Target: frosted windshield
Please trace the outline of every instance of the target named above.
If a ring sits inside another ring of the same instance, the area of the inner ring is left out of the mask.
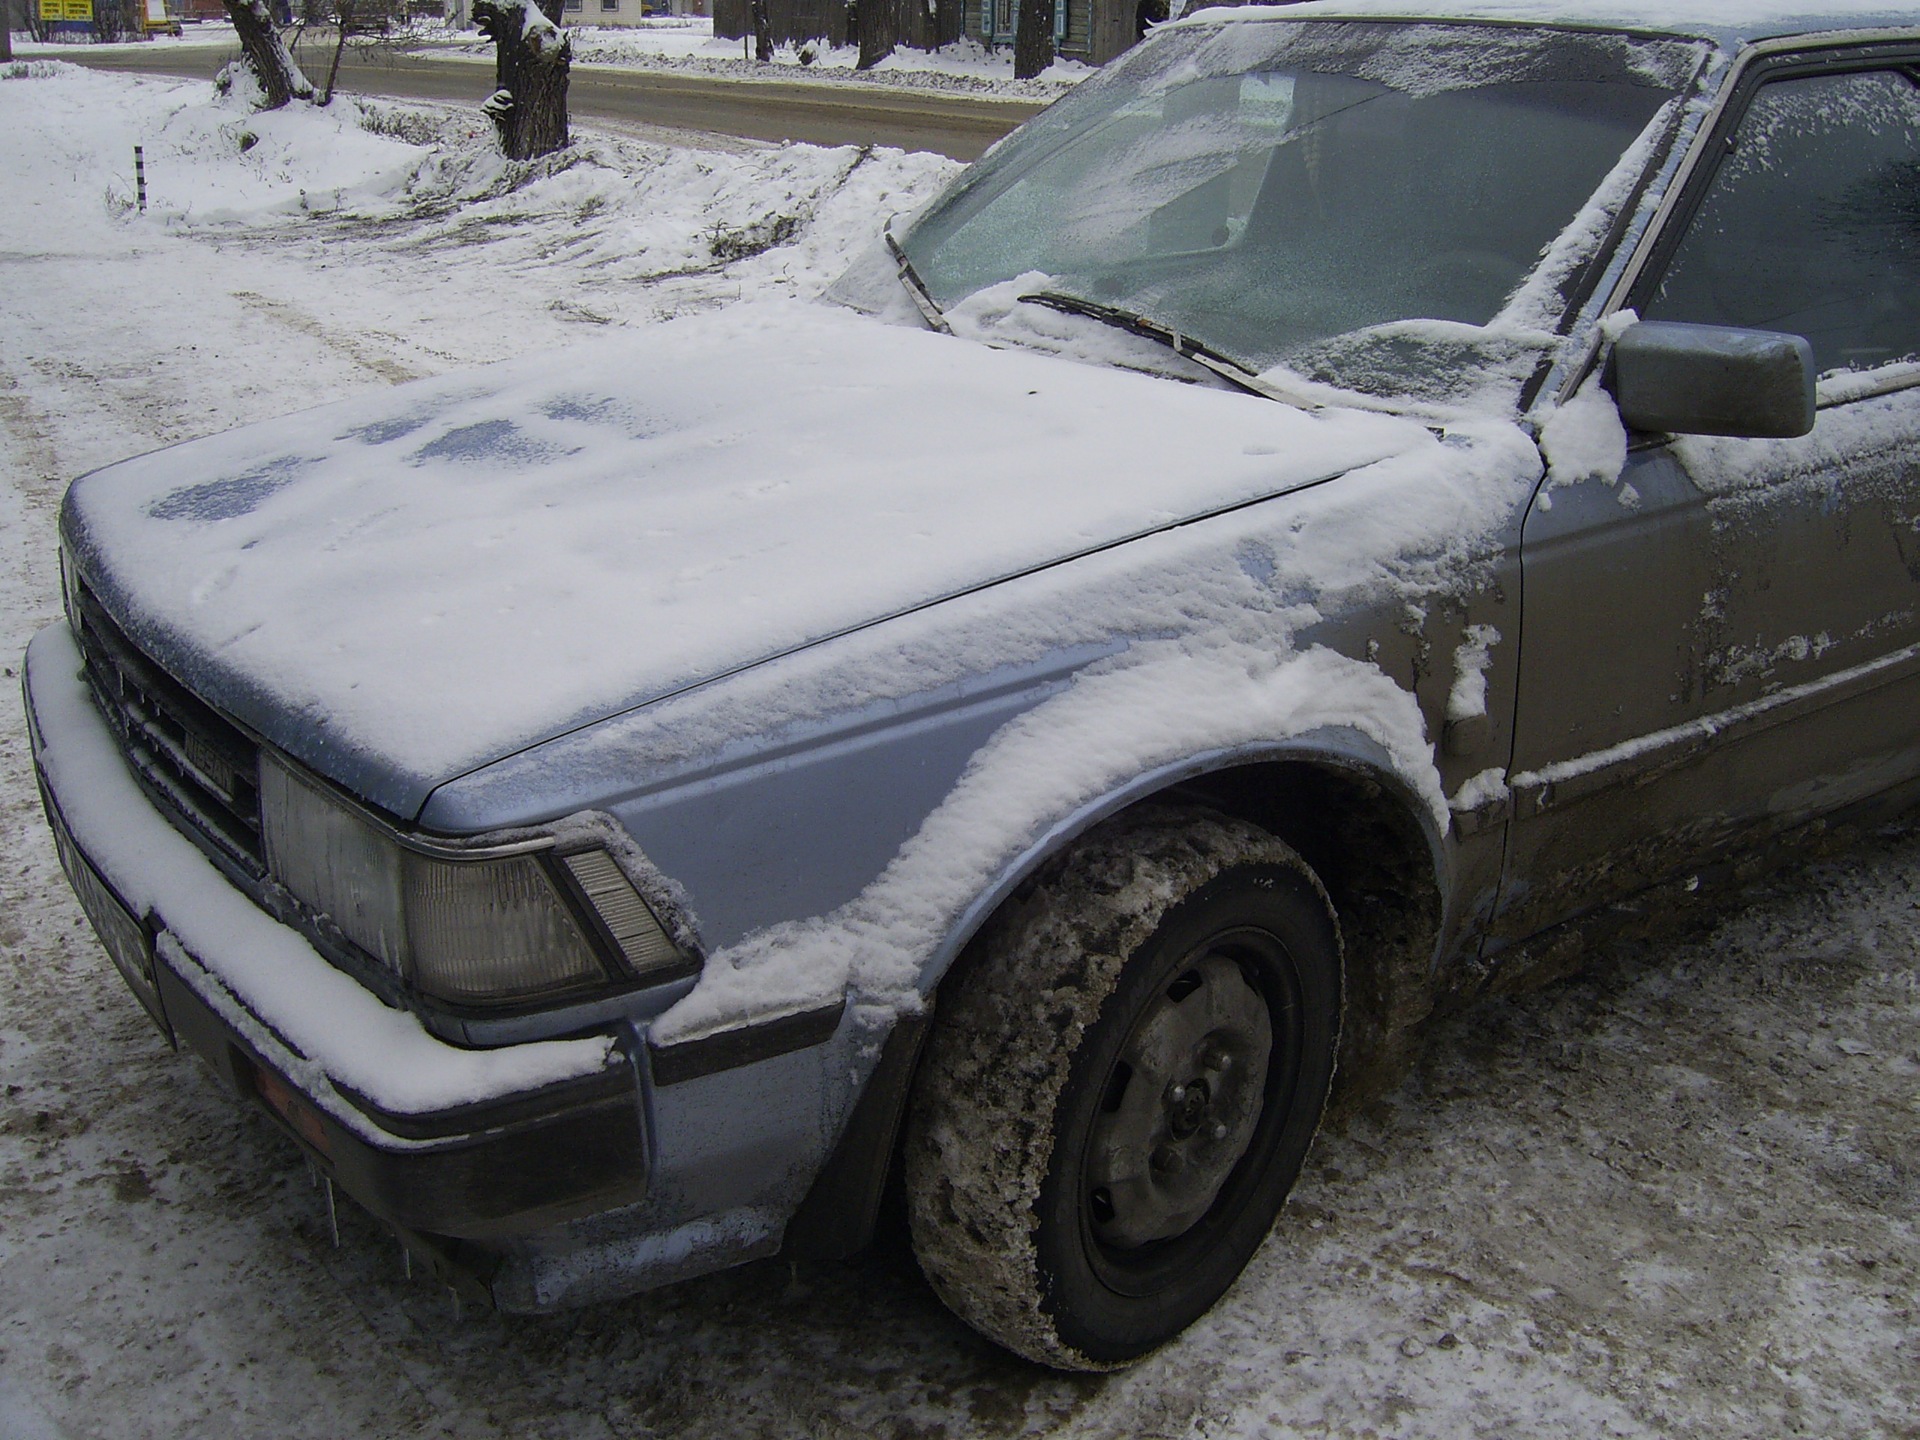
[[[1069,97],[986,158],[904,237],[904,250],[932,298],[945,308],[986,287],[1027,276],[1037,287],[1142,316],[1262,371],[1351,333],[1418,319],[1485,326],[1540,262],[1697,63],[1698,50],[1677,42],[1467,26],[1269,23],[1169,32]]]

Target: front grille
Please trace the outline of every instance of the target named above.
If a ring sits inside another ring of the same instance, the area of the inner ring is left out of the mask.
[[[82,579],[73,587],[73,619],[93,693],[133,768],[152,794],[193,834],[202,837],[257,878],[264,874],[257,780],[258,747],[242,731],[171,678],[131,642]]]

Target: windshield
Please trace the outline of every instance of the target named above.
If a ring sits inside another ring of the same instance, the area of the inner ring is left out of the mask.
[[[1694,44],[1595,34],[1461,25],[1244,21],[1164,32],[991,151],[903,237],[902,251],[933,301],[944,309],[1004,281],[1145,318],[1259,372],[1281,365],[1361,389],[1396,383],[1376,353],[1360,359],[1340,339],[1386,328],[1405,350],[1407,321],[1453,322],[1441,351],[1458,364],[1462,325],[1485,327],[1531,275],[1701,59]]]

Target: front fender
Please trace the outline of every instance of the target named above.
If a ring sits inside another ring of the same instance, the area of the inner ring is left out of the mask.
[[[1276,655],[1242,645],[1148,641],[1083,670],[1063,689],[1004,723],[972,757],[961,776],[881,871],[855,897],[829,913],[770,926],[713,952],[697,989],[658,1020],[654,1034],[665,1042],[847,997],[874,1031],[918,1010],[960,950],[1005,896],[1063,844],[1124,807],[1181,781],[1256,760],[1308,758],[1374,774],[1418,816],[1434,866],[1444,873],[1447,808],[1418,701],[1376,666],[1321,647]]]

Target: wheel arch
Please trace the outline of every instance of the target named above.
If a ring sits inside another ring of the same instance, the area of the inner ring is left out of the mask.
[[[786,1255],[837,1259],[862,1248],[870,1236],[883,1190],[898,1171],[903,1116],[943,984],[992,916],[1089,830],[1145,802],[1176,800],[1207,806],[1262,827],[1293,848],[1317,875],[1331,900],[1343,939],[1346,997],[1336,1094],[1347,1101],[1376,1093],[1399,1077],[1413,1028],[1431,1009],[1434,965],[1443,929],[1450,862],[1444,838],[1423,798],[1395,771],[1386,748],[1361,731],[1329,726],[1280,741],[1213,752],[1147,772],[1057,819],[1008,861],[953,924],[921,973],[927,1007],[897,1022],[845,1134],[790,1227]]]
[[[1334,907],[1346,950],[1347,1018],[1341,1053],[1341,1091],[1370,1093],[1397,1077],[1408,1031],[1432,1008],[1432,977],[1445,920],[1451,859],[1443,835],[1424,801],[1396,771],[1385,747],[1360,730],[1325,726],[1288,739],[1204,754],[1145,773],[1058,819],[1011,859],[959,917],[923,970],[923,990],[936,1004],[938,988],[995,912],[1089,830],[1140,804],[1175,799],[1199,803],[1258,825],[1294,848],[1318,876]]]

